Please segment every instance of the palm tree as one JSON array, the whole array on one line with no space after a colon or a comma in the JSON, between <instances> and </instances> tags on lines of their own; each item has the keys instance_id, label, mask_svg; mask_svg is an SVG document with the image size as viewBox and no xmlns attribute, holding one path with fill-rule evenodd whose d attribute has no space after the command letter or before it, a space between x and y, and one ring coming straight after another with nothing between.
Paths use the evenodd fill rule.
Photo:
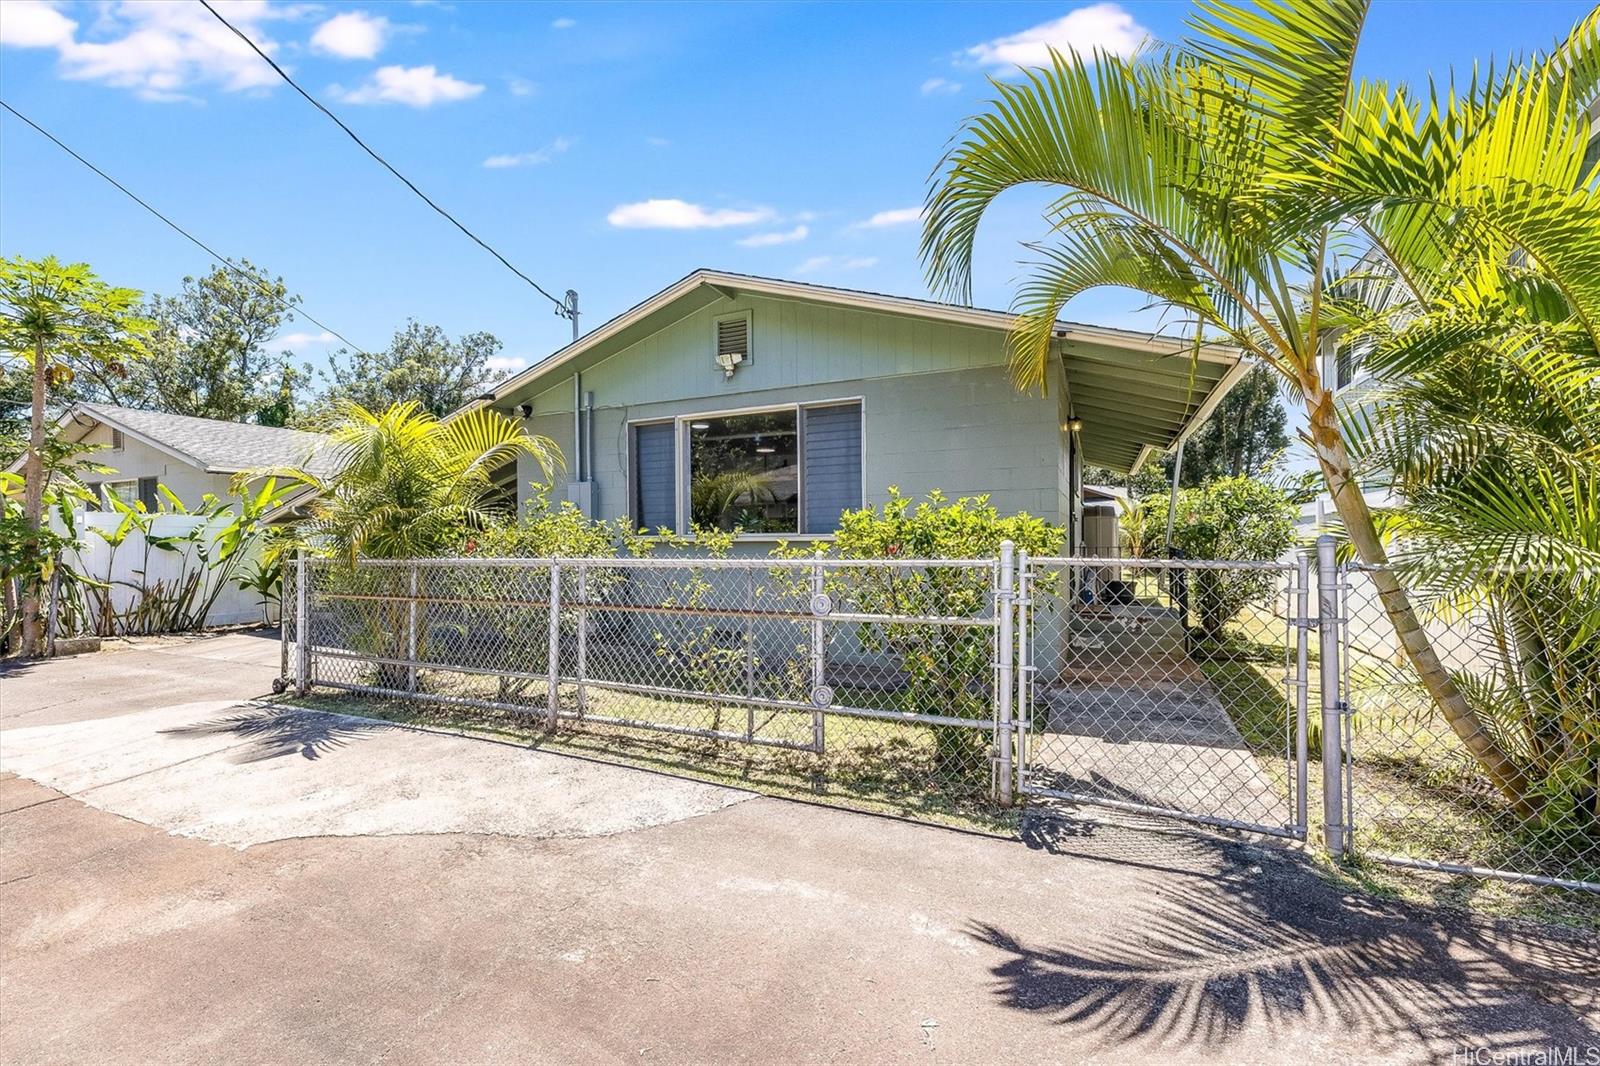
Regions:
<instances>
[{"instance_id":1,"label":"palm tree","mask_svg":"<svg viewBox=\"0 0 1600 1066\"><path fill-rule=\"evenodd\" d=\"M1387 276L1416 314L1429 313L1464 271L1522 256L1572 305L1592 346L1600 323L1600 197L1580 169L1587 126L1581 111L1600 77L1600 13L1589 15L1561 48L1455 90L1415 98L1407 89L1355 80L1352 69L1368 5L1366 0L1273 0L1254 6L1222 0L1201 0L1186 44L1134 57L1061 55L1016 83L995 83L998 99L964 126L938 169L926 203L922 251L932 285L958 299L967 298L978 225L994 198L1017 185L1042 184L1061 191L1045 212L1050 235L1015 300L1020 319L1008 343L1017 384L1042 387L1049 365L1053 328L1065 303L1091 287L1114 286L1140 290L1191 319L1197 335L1224 338L1270 369L1305 406L1310 443L1351 542L1365 563L1386 564L1386 551L1355 474L1331 387L1320 375L1320 361L1341 332L1362 328L1338 293L1366 276ZM1482 721L1440 660L1402 583L1383 565L1372 577L1400 643L1445 720L1520 813L1534 815L1540 802L1525 772Z\"/></svg>"},{"instance_id":2,"label":"palm tree","mask_svg":"<svg viewBox=\"0 0 1600 1066\"><path fill-rule=\"evenodd\" d=\"M691 483L691 515L694 526L710 529L723 528L724 519L729 520L727 528L731 529L734 516L728 515L742 497L750 506L757 506L763 498L773 499L770 472L738 470L727 470L719 473L697 477Z\"/></svg>"},{"instance_id":3,"label":"palm tree","mask_svg":"<svg viewBox=\"0 0 1600 1066\"><path fill-rule=\"evenodd\" d=\"M1387 471L1406 503L1378 523L1395 545L1392 559L1424 606L1447 617L1469 612L1480 621L1480 655L1457 678L1478 714L1530 776L1544 800L1540 823L1553 837L1600 828L1600 359L1565 300L1537 298L1521 265L1481 273L1470 300L1446 301L1427 315L1392 323L1380 316L1366 332L1368 365L1378 372L1377 384L1362 390L1345 423L1362 465ZM1514 309L1517 329L1487 328ZM1447 331L1457 345L1439 353L1436 338Z\"/></svg>"},{"instance_id":4,"label":"palm tree","mask_svg":"<svg viewBox=\"0 0 1600 1066\"><path fill-rule=\"evenodd\" d=\"M358 557L399 558L426 556L457 548L466 533L506 516L508 508L497 496L492 474L524 453L535 458L547 476L563 462L558 448L550 439L529 434L516 420L489 408L475 408L448 420L438 420L414 402L398 403L378 414L350 401L343 401L338 408L342 421L331 431L337 472L322 478L305 469L252 471L248 476L272 473L289 476L317 491L307 538L353 563Z\"/></svg>"}]
</instances>

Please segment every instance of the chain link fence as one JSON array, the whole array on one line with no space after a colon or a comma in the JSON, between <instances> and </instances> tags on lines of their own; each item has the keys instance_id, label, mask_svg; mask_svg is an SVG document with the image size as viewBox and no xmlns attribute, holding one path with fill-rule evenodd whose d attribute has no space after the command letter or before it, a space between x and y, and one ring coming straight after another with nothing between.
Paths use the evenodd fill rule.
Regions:
<instances>
[{"instance_id":1,"label":"chain link fence","mask_svg":"<svg viewBox=\"0 0 1600 1066\"><path fill-rule=\"evenodd\" d=\"M286 673L311 686L450 708L515 728L552 730L567 740L645 759L655 765L693 765L745 783L805 794L850 797L906 813L977 812L1001 818L995 802L1010 773L998 777L997 717L1000 632L1011 621L997 582L997 560L783 560L620 558L543 560L456 559L304 563L305 601L298 606L307 639L286 627Z\"/></svg>"},{"instance_id":2,"label":"chain link fence","mask_svg":"<svg viewBox=\"0 0 1600 1066\"><path fill-rule=\"evenodd\" d=\"M915 816L1003 827L1015 823L1013 788L1032 804L1084 803L1297 839L1319 827L1328 852L1407 866L1600 891L1600 642L1590 641L1600 603L1592 586L1520 586L1570 610L1532 613L1506 597L1431 596L1422 623L1459 697L1453 724L1421 683L1378 596L1379 571L1334 565L1331 541L1315 563L1058 558L907 560L632 558L301 561L286 578L283 676L302 692L326 688L393 703L396 715L468 725L768 791Z\"/></svg>"},{"instance_id":3,"label":"chain link fence","mask_svg":"<svg viewBox=\"0 0 1600 1066\"><path fill-rule=\"evenodd\" d=\"M1414 597L1419 623L1457 694L1447 718L1403 650L1380 597L1380 570L1352 565L1341 572L1343 687L1348 737L1347 783L1353 850L1366 858L1393 864L1600 891L1600 589L1593 578L1528 574L1498 575L1486 582L1452 582Z\"/></svg>"},{"instance_id":4,"label":"chain link fence","mask_svg":"<svg viewBox=\"0 0 1600 1066\"><path fill-rule=\"evenodd\" d=\"M1032 796L1084 802L1270 834L1304 838L1306 825L1307 753L1307 584L1305 568L1268 562L1041 558L1025 560L1021 571L1026 693L1020 704L1024 739L1022 790Z\"/></svg>"}]
</instances>

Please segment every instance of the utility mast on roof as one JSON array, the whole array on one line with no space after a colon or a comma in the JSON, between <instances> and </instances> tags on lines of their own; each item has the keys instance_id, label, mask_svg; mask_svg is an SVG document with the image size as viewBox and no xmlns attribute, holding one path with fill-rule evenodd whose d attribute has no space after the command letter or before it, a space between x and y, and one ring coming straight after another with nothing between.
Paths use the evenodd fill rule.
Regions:
<instances>
[{"instance_id":1,"label":"utility mast on roof","mask_svg":"<svg viewBox=\"0 0 1600 1066\"><path fill-rule=\"evenodd\" d=\"M569 318L572 325L572 338L574 342L580 338L578 292L574 289L568 289L565 293L565 302L561 309L556 312Z\"/></svg>"}]
</instances>

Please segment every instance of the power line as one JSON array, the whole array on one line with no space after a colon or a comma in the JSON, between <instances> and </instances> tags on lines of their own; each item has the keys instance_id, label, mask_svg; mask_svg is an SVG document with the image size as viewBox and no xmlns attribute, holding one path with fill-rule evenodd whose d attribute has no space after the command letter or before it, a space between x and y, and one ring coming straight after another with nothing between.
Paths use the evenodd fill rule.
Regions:
<instances>
[{"instance_id":1,"label":"power line","mask_svg":"<svg viewBox=\"0 0 1600 1066\"><path fill-rule=\"evenodd\" d=\"M0 106L22 121L119 190L150 213L232 271L254 283L261 291L291 315L298 315L340 340L348 347L358 352L365 351L341 334L316 318L299 306L284 299L265 286L260 277L241 268L190 233L97 166L86 159L51 133L0 98Z\"/></svg>"},{"instance_id":2,"label":"power line","mask_svg":"<svg viewBox=\"0 0 1600 1066\"><path fill-rule=\"evenodd\" d=\"M543 296L554 304L558 314L564 317L572 317L573 310L566 301L559 299L510 262L507 258L468 228L426 194L365 142L340 118L303 88L247 35L222 16L208 0L198 0L212 15L245 43L300 95L333 122L373 159L385 168L431 208Z\"/></svg>"}]
</instances>

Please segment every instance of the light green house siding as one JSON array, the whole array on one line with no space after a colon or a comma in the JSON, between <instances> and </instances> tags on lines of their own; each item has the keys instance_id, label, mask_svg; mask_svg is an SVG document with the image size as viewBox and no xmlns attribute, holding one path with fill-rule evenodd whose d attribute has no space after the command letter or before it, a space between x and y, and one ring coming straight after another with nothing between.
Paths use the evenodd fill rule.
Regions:
<instances>
[{"instance_id":1,"label":"light green house siding","mask_svg":"<svg viewBox=\"0 0 1600 1066\"><path fill-rule=\"evenodd\" d=\"M914 496L939 488L951 496L987 494L1003 512L1025 511L1057 521L1065 520L1071 492L1063 480L1060 396L1023 395L1011 386L1006 369L1003 331L745 293L695 311L582 370L582 391L593 394L592 490L594 515L613 519L629 513L629 422L773 405L856 399L863 405L864 503L880 504L891 484ZM567 472L555 478L554 498L566 498L566 480L576 474L573 370L564 367L499 400L496 406L509 411L521 402L534 405L528 428L554 440L567 460ZM715 325L718 318L748 312L752 316L751 359L729 378L713 362ZM528 483L542 478L537 465L525 458L518 469L523 499L530 494Z\"/></svg>"}]
</instances>

